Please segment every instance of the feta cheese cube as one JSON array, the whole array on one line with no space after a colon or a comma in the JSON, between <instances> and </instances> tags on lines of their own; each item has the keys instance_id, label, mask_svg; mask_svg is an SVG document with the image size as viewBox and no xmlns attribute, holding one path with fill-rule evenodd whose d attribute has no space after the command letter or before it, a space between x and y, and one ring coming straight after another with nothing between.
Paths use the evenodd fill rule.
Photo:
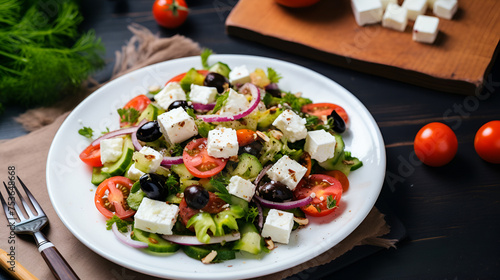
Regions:
<instances>
[{"instance_id":1,"label":"feta cheese cube","mask_svg":"<svg viewBox=\"0 0 500 280\"><path fill-rule=\"evenodd\" d=\"M377 23L382 20L383 10L382 3L378 0L351 0L351 4L354 15L356 21L359 26L363 26L369 24Z\"/></svg>"},{"instance_id":2,"label":"feta cheese cube","mask_svg":"<svg viewBox=\"0 0 500 280\"><path fill-rule=\"evenodd\" d=\"M243 65L235 67L230 71L229 76L229 81L233 84L243 84L251 81L250 74L249 70L247 69L246 65Z\"/></svg>"},{"instance_id":3,"label":"feta cheese cube","mask_svg":"<svg viewBox=\"0 0 500 280\"><path fill-rule=\"evenodd\" d=\"M388 5L383 17L382 24L382 26L403 32L406 28L408 20L406 8L400 6L396 4L390 4Z\"/></svg>"},{"instance_id":4,"label":"feta cheese cube","mask_svg":"<svg viewBox=\"0 0 500 280\"><path fill-rule=\"evenodd\" d=\"M307 130L305 126L306 120L301 117L291 110L287 109L280 114L274 121L272 125L279 129L287 139L289 141L293 143L299 140L306 138L307 134Z\"/></svg>"},{"instance_id":5,"label":"feta cheese cube","mask_svg":"<svg viewBox=\"0 0 500 280\"><path fill-rule=\"evenodd\" d=\"M121 157L123 150L123 138L119 137L114 138L106 139L105 139L100 142L101 160L102 164L115 162Z\"/></svg>"},{"instance_id":6,"label":"feta cheese cube","mask_svg":"<svg viewBox=\"0 0 500 280\"><path fill-rule=\"evenodd\" d=\"M247 201L250 202L255 192L256 187L250 180L244 179L239 176L235 175L237 176L232 176L229 183L227 187L226 187L229 193Z\"/></svg>"},{"instance_id":7,"label":"feta cheese cube","mask_svg":"<svg viewBox=\"0 0 500 280\"><path fill-rule=\"evenodd\" d=\"M237 137L236 130L229 128L221 127L212 130L208 132L207 147L207 151L209 155L218 158L228 158L234 156L238 154L239 147Z\"/></svg>"},{"instance_id":8,"label":"feta cheese cube","mask_svg":"<svg viewBox=\"0 0 500 280\"><path fill-rule=\"evenodd\" d=\"M230 89L228 95L228 97L225 102L224 106L220 109L220 114L230 114L232 115L237 114L249 108L249 102L245 95L239 93L232 89Z\"/></svg>"},{"instance_id":9,"label":"feta cheese cube","mask_svg":"<svg viewBox=\"0 0 500 280\"><path fill-rule=\"evenodd\" d=\"M272 180L280 182L286 185L289 189L293 191L296 187L299 182L305 174L307 172L307 168L301 165L301 164L285 155L278 160L266 173L269 177Z\"/></svg>"},{"instance_id":10,"label":"feta cheese cube","mask_svg":"<svg viewBox=\"0 0 500 280\"><path fill-rule=\"evenodd\" d=\"M134 227L144 231L161 234L172 235L172 229L177 219L179 209L177 205L151 199L144 197L137 211L134 216Z\"/></svg>"},{"instance_id":11,"label":"feta cheese cube","mask_svg":"<svg viewBox=\"0 0 500 280\"><path fill-rule=\"evenodd\" d=\"M439 25L439 19L436 17L421 15L417 17L417 19L414 24L413 31L413 40L419 42L432 44L435 40L439 31L438 27Z\"/></svg>"},{"instance_id":12,"label":"feta cheese cube","mask_svg":"<svg viewBox=\"0 0 500 280\"><path fill-rule=\"evenodd\" d=\"M305 142L304 150L310 154L312 158L320 162L326 161L328 159L334 156L334 152L336 144L336 141L334 136L324 130L318 130L314 131L309 131L307 136Z\"/></svg>"},{"instance_id":13,"label":"feta cheese cube","mask_svg":"<svg viewBox=\"0 0 500 280\"><path fill-rule=\"evenodd\" d=\"M190 100L193 102L204 104L214 103L216 101L216 97L218 93L217 88L213 87L199 86L200 85L191 84L191 90L189 96L190 96Z\"/></svg>"},{"instance_id":14,"label":"feta cheese cube","mask_svg":"<svg viewBox=\"0 0 500 280\"><path fill-rule=\"evenodd\" d=\"M398 4L398 1L396 0L381 0L381 5L382 3L383 10L386 10L388 5L391 4Z\"/></svg>"},{"instance_id":15,"label":"feta cheese cube","mask_svg":"<svg viewBox=\"0 0 500 280\"><path fill-rule=\"evenodd\" d=\"M293 226L293 217L294 217L292 213L279 210L275 209L271 209L268 214L264 223L261 235L264 237L269 237L275 242L283 243L288 245L290 236Z\"/></svg>"},{"instance_id":16,"label":"feta cheese cube","mask_svg":"<svg viewBox=\"0 0 500 280\"><path fill-rule=\"evenodd\" d=\"M433 12L436 16L450 20L452 19L458 8L458 5L457 0L436 0L433 6Z\"/></svg>"},{"instance_id":17,"label":"feta cheese cube","mask_svg":"<svg viewBox=\"0 0 500 280\"><path fill-rule=\"evenodd\" d=\"M171 110L162 114L157 117L157 119L160 129L164 136L167 141L172 144L183 142L193 136L198 135L198 129L194 120L183 108L179 107Z\"/></svg>"},{"instance_id":18,"label":"feta cheese cube","mask_svg":"<svg viewBox=\"0 0 500 280\"><path fill-rule=\"evenodd\" d=\"M417 16L425 14L428 4L427 5L427 0L404 0L403 5L401 5L407 9L408 19L411 20L416 20Z\"/></svg>"},{"instance_id":19,"label":"feta cheese cube","mask_svg":"<svg viewBox=\"0 0 500 280\"><path fill-rule=\"evenodd\" d=\"M159 152L152 148L145 145L140 151L134 152L133 157L134 162L136 168L145 173L151 173L156 171L160 166L163 159L163 155Z\"/></svg>"},{"instance_id":20,"label":"feta cheese cube","mask_svg":"<svg viewBox=\"0 0 500 280\"><path fill-rule=\"evenodd\" d=\"M134 162L129 168L127 171L126 176L128 178L134 181L138 181L142 175L146 174L137 168L136 167Z\"/></svg>"},{"instance_id":21,"label":"feta cheese cube","mask_svg":"<svg viewBox=\"0 0 500 280\"><path fill-rule=\"evenodd\" d=\"M170 82L158 93L154 96L155 101L157 102L158 106L165 110L167 110L171 103L177 100L186 100L186 95L179 83L175 82Z\"/></svg>"}]
</instances>

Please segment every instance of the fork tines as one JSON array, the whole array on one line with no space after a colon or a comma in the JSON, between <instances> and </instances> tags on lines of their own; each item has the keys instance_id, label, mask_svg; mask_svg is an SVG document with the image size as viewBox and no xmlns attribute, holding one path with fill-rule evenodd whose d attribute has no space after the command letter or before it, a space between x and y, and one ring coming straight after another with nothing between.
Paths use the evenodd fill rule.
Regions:
<instances>
[{"instance_id":1,"label":"fork tines","mask_svg":"<svg viewBox=\"0 0 500 280\"><path fill-rule=\"evenodd\" d=\"M23 207L28 215L28 218L36 217L38 215L44 215L44 213L37 201L23 182L18 176L16 176L37 213L37 215L34 214L26 200L22 196L14 181L9 182L9 187L4 181L3 183L8 195L7 202L4 198L0 192L0 199L5 213L8 219L15 219L14 214L15 212L18 218L22 221L28 219L24 215L19 206L16 200L15 193L20 200L24 207ZM11 208L14 207L15 211ZM10 182L13 182L12 185Z\"/></svg>"}]
</instances>

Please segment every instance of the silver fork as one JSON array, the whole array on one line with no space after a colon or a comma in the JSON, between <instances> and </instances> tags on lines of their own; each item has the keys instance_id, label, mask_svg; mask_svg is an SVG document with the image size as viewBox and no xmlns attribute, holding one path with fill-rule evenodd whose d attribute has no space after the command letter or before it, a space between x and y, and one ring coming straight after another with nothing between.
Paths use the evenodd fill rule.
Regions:
<instances>
[{"instance_id":1,"label":"silver fork","mask_svg":"<svg viewBox=\"0 0 500 280\"><path fill-rule=\"evenodd\" d=\"M18 176L16 176L37 213L35 215L17 188L14 180L9 181L9 187L4 181L3 184L8 194L7 202L0 192L0 199L7 219L10 227L17 234L30 234L34 236L38 249L44 259L57 279L79 279L76 274L56 248L45 236L40 230L48 223L48 219L41 207L25 185ZM20 208L16 200L16 193L29 217L26 218ZM18 218L18 222L15 216Z\"/></svg>"}]
</instances>

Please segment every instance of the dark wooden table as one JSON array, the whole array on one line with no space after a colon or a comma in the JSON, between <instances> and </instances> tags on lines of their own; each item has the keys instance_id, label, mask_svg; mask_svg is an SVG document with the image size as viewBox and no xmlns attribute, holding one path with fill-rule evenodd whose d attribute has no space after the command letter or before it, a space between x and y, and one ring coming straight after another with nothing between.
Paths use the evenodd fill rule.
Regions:
<instances>
[{"instance_id":1,"label":"dark wooden table","mask_svg":"<svg viewBox=\"0 0 500 280\"><path fill-rule=\"evenodd\" d=\"M180 29L174 31L158 28L150 12L153 0L119 1L93 1L82 1L86 20L83 28L94 28L106 46L107 67L96 76L103 81L110 76L115 52L132 36L127 29L128 23L137 22L164 36L169 36L180 33L221 54L249 54L277 58L304 66L325 75L340 84L361 100L375 118L383 134L387 156L387 176L378 202L391 216L399 219L406 230L406 237L399 242L397 249L381 250L367 256L360 253L352 258L359 260L340 269L335 262L321 269L317 269L296 275L292 279L410 279L443 279L500 278L500 165L487 164L476 155L473 145L474 135L481 125L491 120L500 120L500 64L497 58L483 91L476 96L464 96L434 91L329 65L228 36L224 33L224 21L237 0L187 0L192 10L188 20ZM448 165L438 168L427 167L414 159L413 140L418 130L424 125L434 121L444 122L452 127L458 137L459 147L455 159ZM20 108L8 108L6 114L0 118L0 139L12 138L27 133L11 119L24 110Z\"/></svg>"}]
</instances>

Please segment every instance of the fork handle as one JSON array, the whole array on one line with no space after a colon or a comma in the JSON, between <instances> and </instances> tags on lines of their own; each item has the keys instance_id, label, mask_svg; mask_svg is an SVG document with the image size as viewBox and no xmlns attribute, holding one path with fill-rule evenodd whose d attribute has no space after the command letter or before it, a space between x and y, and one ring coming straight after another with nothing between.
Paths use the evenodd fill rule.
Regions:
<instances>
[{"instance_id":1,"label":"fork handle","mask_svg":"<svg viewBox=\"0 0 500 280\"><path fill-rule=\"evenodd\" d=\"M43 245L39 248L41 254L45 261L56 278L64 280L80 279L73 270L64 258L52 243L48 242Z\"/></svg>"}]
</instances>

